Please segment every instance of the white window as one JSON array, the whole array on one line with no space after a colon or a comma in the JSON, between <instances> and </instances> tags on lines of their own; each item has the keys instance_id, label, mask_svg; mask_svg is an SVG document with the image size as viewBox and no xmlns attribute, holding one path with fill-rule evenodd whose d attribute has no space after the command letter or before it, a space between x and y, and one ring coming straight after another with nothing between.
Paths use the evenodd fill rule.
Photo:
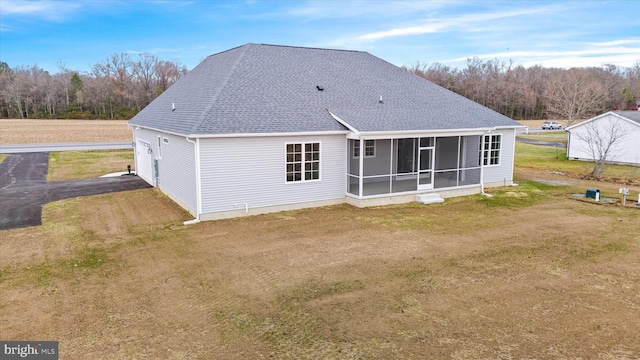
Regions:
<instances>
[{"instance_id":1,"label":"white window","mask_svg":"<svg viewBox=\"0 0 640 360\"><path fill-rule=\"evenodd\" d=\"M481 156L482 164L486 166L489 165L500 165L501 135L484 135L484 144L481 150Z\"/></svg>"},{"instance_id":2,"label":"white window","mask_svg":"<svg viewBox=\"0 0 640 360\"><path fill-rule=\"evenodd\" d=\"M375 144L375 140L365 140L365 148L364 155L365 153L365 158L370 157L375 157L375 151L376 147ZM360 141L355 139L354 143L353 152L353 157L357 159L360 155Z\"/></svg>"},{"instance_id":3,"label":"white window","mask_svg":"<svg viewBox=\"0 0 640 360\"><path fill-rule=\"evenodd\" d=\"M298 143L286 144L286 181L289 182L320 180L320 143L315 143Z\"/></svg>"},{"instance_id":4,"label":"white window","mask_svg":"<svg viewBox=\"0 0 640 360\"><path fill-rule=\"evenodd\" d=\"M168 144L169 143L169 139L167 137L163 137L163 142L164 144Z\"/></svg>"}]
</instances>

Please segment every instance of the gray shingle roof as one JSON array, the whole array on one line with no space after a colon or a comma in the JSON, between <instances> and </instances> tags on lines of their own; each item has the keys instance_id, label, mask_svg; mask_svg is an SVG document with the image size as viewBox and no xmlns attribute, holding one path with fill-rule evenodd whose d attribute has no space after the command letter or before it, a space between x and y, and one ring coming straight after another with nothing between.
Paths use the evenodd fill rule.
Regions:
<instances>
[{"instance_id":1,"label":"gray shingle roof","mask_svg":"<svg viewBox=\"0 0 640 360\"><path fill-rule=\"evenodd\" d=\"M398 131L485 128L499 126L519 126L513 120L365 52L254 44L247 44L208 57L133 118L129 124L138 125L188 135L343 131L344 127L330 115L329 111L360 131Z\"/></svg>"},{"instance_id":2,"label":"gray shingle roof","mask_svg":"<svg viewBox=\"0 0 640 360\"><path fill-rule=\"evenodd\" d=\"M628 119L637 122L639 125L640 123L640 111L615 111L613 112Z\"/></svg>"}]
</instances>

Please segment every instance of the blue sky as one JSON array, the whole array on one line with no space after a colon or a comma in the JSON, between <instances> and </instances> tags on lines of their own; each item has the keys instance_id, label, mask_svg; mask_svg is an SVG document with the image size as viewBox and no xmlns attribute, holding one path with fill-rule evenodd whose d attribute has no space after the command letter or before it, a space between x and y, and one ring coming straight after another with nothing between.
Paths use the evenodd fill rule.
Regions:
<instances>
[{"instance_id":1,"label":"blue sky","mask_svg":"<svg viewBox=\"0 0 640 360\"><path fill-rule=\"evenodd\" d=\"M366 51L399 66L437 62L454 67L464 68L467 58L476 56L484 60L495 58L528 66L539 64L547 67L600 66L607 63L623 66L631 66L640 59L640 1L634 0L604 1L399 1L384 1L326 0L322 1L266 0L237 1L83 0L46 1L0 0L0 59L11 66L35 64L53 73L58 71L57 63L65 64L68 69L84 72L113 53L151 53L165 60L177 60L191 69L208 55L247 43L261 43L359 50Z\"/></svg>"}]
</instances>

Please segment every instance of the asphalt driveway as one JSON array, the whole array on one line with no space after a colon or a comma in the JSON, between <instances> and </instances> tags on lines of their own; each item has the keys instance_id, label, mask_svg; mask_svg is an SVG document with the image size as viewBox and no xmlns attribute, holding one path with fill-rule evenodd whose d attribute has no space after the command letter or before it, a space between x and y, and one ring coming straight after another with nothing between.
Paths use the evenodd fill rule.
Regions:
<instances>
[{"instance_id":1,"label":"asphalt driveway","mask_svg":"<svg viewBox=\"0 0 640 360\"><path fill-rule=\"evenodd\" d=\"M10 154L0 165L0 230L19 228L29 226L41 225L42 206L49 202L73 197L93 195L136 189L148 188L151 186L139 177L127 175L118 177L87 179L67 181L47 182L48 161L49 153L45 152L38 153L24 153Z\"/></svg>"}]
</instances>

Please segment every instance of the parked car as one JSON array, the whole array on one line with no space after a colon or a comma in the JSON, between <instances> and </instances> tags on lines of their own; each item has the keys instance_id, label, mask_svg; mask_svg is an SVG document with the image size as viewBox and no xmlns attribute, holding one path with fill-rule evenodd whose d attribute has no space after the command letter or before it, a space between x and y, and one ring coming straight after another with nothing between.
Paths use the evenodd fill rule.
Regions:
<instances>
[{"instance_id":1,"label":"parked car","mask_svg":"<svg viewBox=\"0 0 640 360\"><path fill-rule=\"evenodd\" d=\"M553 130L554 129L561 129L562 127L558 122L552 121L545 121L546 122L543 122L542 127L543 131L545 129Z\"/></svg>"}]
</instances>

